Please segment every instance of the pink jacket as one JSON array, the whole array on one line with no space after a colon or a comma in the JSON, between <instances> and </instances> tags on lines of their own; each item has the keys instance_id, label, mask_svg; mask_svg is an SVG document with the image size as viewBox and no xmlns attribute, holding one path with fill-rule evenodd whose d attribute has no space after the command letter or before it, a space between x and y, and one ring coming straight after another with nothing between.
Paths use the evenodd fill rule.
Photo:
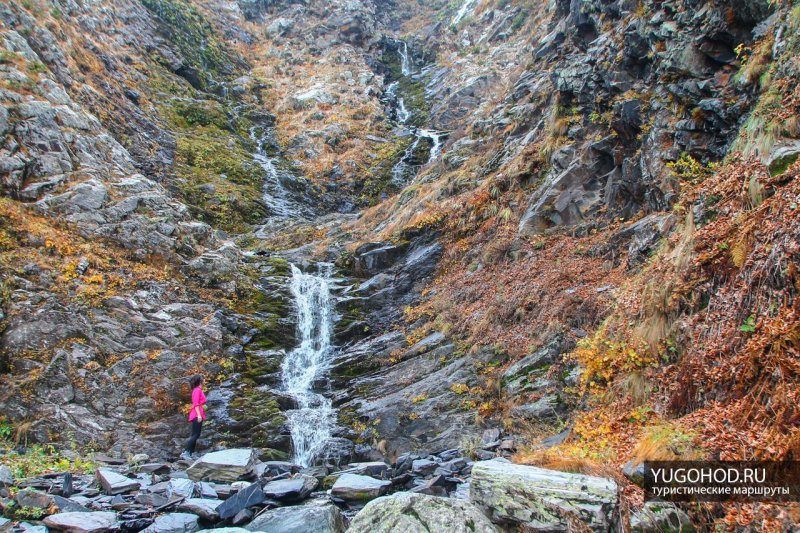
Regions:
<instances>
[{"instance_id":1,"label":"pink jacket","mask_svg":"<svg viewBox=\"0 0 800 533\"><path fill-rule=\"evenodd\" d=\"M192 390L192 407L189 413L188 418L190 422L195 420L197 417L197 407L199 407L201 415L201 420L205 420L206 418L204 407L206 403L206 398L200 386L197 387Z\"/></svg>"}]
</instances>

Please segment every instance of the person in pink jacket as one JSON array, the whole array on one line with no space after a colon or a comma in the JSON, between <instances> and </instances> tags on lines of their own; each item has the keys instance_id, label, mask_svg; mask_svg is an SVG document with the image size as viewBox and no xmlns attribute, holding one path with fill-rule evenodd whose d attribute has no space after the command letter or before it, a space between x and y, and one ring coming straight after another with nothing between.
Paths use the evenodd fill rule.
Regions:
<instances>
[{"instance_id":1,"label":"person in pink jacket","mask_svg":"<svg viewBox=\"0 0 800 533\"><path fill-rule=\"evenodd\" d=\"M203 375L197 375L192 378L190 382L192 389L191 397L192 401L192 407L188 414L188 420L192 425L192 433L187 443L185 451L181 455L181 459L190 460L194 458L196 442L199 438L201 431L203 422L206 418L204 407L206 403L206 398L202 389L203 381Z\"/></svg>"}]
</instances>

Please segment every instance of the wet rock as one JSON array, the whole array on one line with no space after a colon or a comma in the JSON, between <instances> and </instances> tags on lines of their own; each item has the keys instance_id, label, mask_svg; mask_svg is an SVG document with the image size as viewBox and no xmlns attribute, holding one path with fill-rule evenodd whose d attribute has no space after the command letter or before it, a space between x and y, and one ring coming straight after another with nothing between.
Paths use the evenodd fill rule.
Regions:
<instances>
[{"instance_id":1,"label":"wet rock","mask_svg":"<svg viewBox=\"0 0 800 533\"><path fill-rule=\"evenodd\" d=\"M257 452L251 448L241 448L239 449L231 449L208 453L188 468L186 472L190 479L197 481L202 480L207 481L232 482L244 477L254 475L257 458Z\"/></svg>"},{"instance_id":2,"label":"wet rock","mask_svg":"<svg viewBox=\"0 0 800 533\"><path fill-rule=\"evenodd\" d=\"M301 466L287 461L267 461L264 463L265 467L265 474L272 476L283 474L294 474L300 471Z\"/></svg>"},{"instance_id":3,"label":"wet rock","mask_svg":"<svg viewBox=\"0 0 800 533\"><path fill-rule=\"evenodd\" d=\"M500 531L481 511L478 507L466 501L404 492L400 492L389 496L379 498L368 503L352 520L348 531L354 533L389 533L397 531L408 533L426 533L436 531L455 533L465 533L480 532L491 533Z\"/></svg>"},{"instance_id":4,"label":"wet rock","mask_svg":"<svg viewBox=\"0 0 800 533\"><path fill-rule=\"evenodd\" d=\"M249 531L267 531L273 533L341 533L345 530L342 516L338 508L328 502L312 502L305 505L279 508L266 511L258 516L245 528Z\"/></svg>"},{"instance_id":5,"label":"wet rock","mask_svg":"<svg viewBox=\"0 0 800 533\"><path fill-rule=\"evenodd\" d=\"M478 462L473 465L470 492L470 500L484 510L494 521L515 524L533 529L566 530L572 517L576 514L594 531L608 531L612 526L618 501L617 487L613 480L591 476L566 473L529 466L517 465L502 459Z\"/></svg>"},{"instance_id":6,"label":"wet rock","mask_svg":"<svg viewBox=\"0 0 800 533\"><path fill-rule=\"evenodd\" d=\"M108 469L101 468L96 471L96 478L102 487L104 492L109 495L115 495L133 491L138 489L141 485L138 481L128 478L118 473Z\"/></svg>"},{"instance_id":7,"label":"wet rock","mask_svg":"<svg viewBox=\"0 0 800 533\"><path fill-rule=\"evenodd\" d=\"M318 483L317 479L313 477L300 474L291 479L272 481L268 483L263 487L263 491L266 497L272 499L282 502L296 502L306 499L310 494L317 487Z\"/></svg>"},{"instance_id":8,"label":"wet rock","mask_svg":"<svg viewBox=\"0 0 800 533\"><path fill-rule=\"evenodd\" d=\"M89 513L73 512L68 513L59 513L49 516L44 519L44 524L52 530L67 533L105 533L116 529L118 525L116 514L113 512L93 512Z\"/></svg>"},{"instance_id":9,"label":"wet rock","mask_svg":"<svg viewBox=\"0 0 800 533\"><path fill-rule=\"evenodd\" d=\"M220 519L224 520L236 516L242 510L262 503L266 498L259 483L254 483L246 488L238 492L223 502L216 510L219 515Z\"/></svg>"},{"instance_id":10,"label":"wet rock","mask_svg":"<svg viewBox=\"0 0 800 533\"><path fill-rule=\"evenodd\" d=\"M389 488L392 482L375 479L367 476L345 473L338 477L331 490L331 496L341 499L347 502L363 502L371 500L384 494Z\"/></svg>"},{"instance_id":11,"label":"wet rock","mask_svg":"<svg viewBox=\"0 0 800 533\"><path fill-rule=\"evenodd\" d=\"M198 516L187 513L170 513L156 517L155 522L142 531L145 533L193 533L199 529L198 524Z\"/></svg>"},{"instance_id":12,"label":"wet rock","mask_svg":"<svg viewBox=\"0 0 800 533\"><path fill-rule=\"evenodd\" d=\"M180 511L194 514L203 519L213 521L218 518L217 508L223 503L223 500L216 499L196 498L188 498L178 505L177 510Z\"/></svg>"},{"instance_id":13,"label":"wet rock","mask_svg":"<svg viewBox=\"0 0 800 533\"><path fill-rule=\"evenodd\" d=\"M327 440L323 449L324 459L325 463L337 467L349 463L353 460L355 446L352 440L341 437L334 437Z\"/></svg>"},{"instance_id":14,"label":"wet rock","mask_svg":"<svg viewBox=\"0 0 800 533\"><path fill-rule=\"evenodd\" d=\"M353 272L359 276L373 275L393 265L405 252L405 247L389 243L381 242L365 243L355 250L353 257Z\"/></svg>"}]
</instances>

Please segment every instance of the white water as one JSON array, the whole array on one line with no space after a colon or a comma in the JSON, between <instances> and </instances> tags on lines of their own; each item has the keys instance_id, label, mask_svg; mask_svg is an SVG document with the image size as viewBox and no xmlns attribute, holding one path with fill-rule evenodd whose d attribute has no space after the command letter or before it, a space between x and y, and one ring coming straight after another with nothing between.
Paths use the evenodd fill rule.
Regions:
<instances>
[{"instance_id":1,"label":"white water","mask_svg":"<svg viewBox=\"0 0 800 533\"><path fill-rule=\"evenodd\" d=\"M405 174L411 165L411 161L421 139L426 138L431 140L431 147L428 158L425 164L433 162L441 153L443 133L427 129L419 128L414 131L414 140L406 149L403 155L396 165L392 168L392 183L396 186L401 186L405 184Z\"/></svg>"},{"instance_id":2,"label":"white water","mask_svg":"<svg viewBox=\"0 0 800 533\"><path fill-rule=\"evenodd\" d=\"M426 164L431 162L438 158L441 153L441 139L443 135L442 133L427 129L420 129L416 131L420 138L427 138L431 139L432 145L427 163Z\"/></svg>"},{"instance_id":3,"label":"white water","mask_svg":"<svg viewBox=\"0 0 800 533\"><path fill-rule=\"evenodd\" d=\"M265 179L262 191L262 200L269 209L271 216L282 218L296 217L300 215L299 210L291 201L288 194L281 181L279 172L275 164L276 158L269 157L266 152L267 136L266 132L259 138L257 134L257 127L250 128L250 138L256 145L256 151L252 156L265 172Z\"/></svg>"},{"instance_id":4,"label":"white water","mask_svg":"<svg viewBox=\"0 0 800 533\"><path fill-rule=\"evenodd\" d=\"M330 341L333 327L333 301L330 288L331 265L321 264L321 276L305 273L291 264L292 274L290 287L298 314L298 345L284 359L282 366L282 387L296 399L299 408L286 412L293 442L294 462L303 466L310 466L315 458L322 450L333 429L335 414L329 399L313 390L314 382L324 375L331 363L333 352Z\"/></svg>"},{"instance_id":5,"label":"white water","mask_svg":"<svg viewBox=\"0 0 800 533\"><path fill-rule=\"evenodd\" d=\"M476 6L477 6L478 0L464 0L464 1L460 8L454 17L451 22L452 25L456 25L463 19L467 16L472 14Z\"/></svg>"},{"instance_id":6,"label":"white water","mask_svg":"<svg viewBox=\"0 0 800 533\"><path fill-rule=\"evenodd\" d=\"M404 40L402 43L402 48L398 47L398 53L401 58L401 71L402 75L406 76L410 76L412 73L412 69L409 56L407 43Z\"/></svg>"}]
</instances>

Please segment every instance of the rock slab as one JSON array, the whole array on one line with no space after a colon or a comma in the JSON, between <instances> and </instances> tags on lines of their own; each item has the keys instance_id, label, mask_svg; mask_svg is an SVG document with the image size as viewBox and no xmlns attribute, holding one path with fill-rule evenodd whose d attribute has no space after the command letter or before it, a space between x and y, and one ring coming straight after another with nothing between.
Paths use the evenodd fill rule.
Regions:
<instances>
[{"instance_id":1,"label":"rock slab","mask_svg":"<svg viewBox=\"0 0 800 533\"><path fill-rule=\"evenodd\" d=\"M577 518L583 522L593 531L607 531L611 528L618 501L617 487L615 482L609 479L585 475L567 473L529 466L514 464L503 459L476 462L473 466L470 490L470 500L481 508L495 523L522 526L535 530L556 531L568 529L570 522Z\"/></svg>"},{"instance_id":2,"label":"rock slab","mask_svg":"<svg viewBox=\"0 0 800 533\"><path fill-rule=\"evenodd\" d=\"M244 477L250 476L254 474L258 456L253 448L241 448L217 451L206 454L187 469L187 474L193 481L207 481L232 482Z\"/></svg>"},{"instance_id":3,"label":"rock slab","mask_svg":"<svg viewBox=\"0 0 800 533\"><path fill-rule=\"evenodd\" d=\"M68 512L66 513L59 513L49 516L44 519L44 523L50 530L67 533L103 533L114 530L119 526L115 512L92 512L88 513L80 512Z\"/></svg>"},{"instance_id":4,"label":"rock slab","mask_svg":"<svg viewBox=\"0 0 800 533\"><path fill-rule=\"evenodd\" d=\"M245 528L249 531L263 531L273 533L343 533L345 529L342 515L338 508L328 503L315 503L305 505L272 509L261 514Z\"/></svg>"},{"instance_id":5,"label":"rock slab","mask_svg":"<svg viewBox=\"0 0 800 533\"><path fill-rule=\"evenodd\" d=\"M368 501L376 498L384 494L389 488L392 482L355 474L345 473L338 477L331 490L331 496L350 502Z\"/></svg>"},{"instance_id":6,"label":"rock slab","mask_svg":"<svg viewBox=\"0 0 800 533\"><path fill-rule=\"evenodd\" d=\"M406 492L400 492L371 501L352 520L348 533L390 533L398 531L405 533L427 533L437 531L452 533L492 533L500 531L478 507L466 501Z\"/></svg>"},{"instance_id":7,"label":"rock slab","mask_svg":"<svg viewBox=\"0 0 800 533\"><path fill-rule=\"evenodd\" d=\"M112 470L101 468L96 471L96 477L98 481L107 495L114 495L128 492L139 489L140 485L138 481L128 478Z\"/></svg>"},{"instance_id":8,"label":"rock slab","mask_svg":"<svg viewBox=\"0 0 800 533\"><path fill-rule=\"evenodd\" d=\"M224 520L236 516L239 512L252 506L260 504L265 500L265 496L261 487L258 483L254 483L229 498L215 509L219 515L220 519Z\"/></svg>"}]
</instances>

